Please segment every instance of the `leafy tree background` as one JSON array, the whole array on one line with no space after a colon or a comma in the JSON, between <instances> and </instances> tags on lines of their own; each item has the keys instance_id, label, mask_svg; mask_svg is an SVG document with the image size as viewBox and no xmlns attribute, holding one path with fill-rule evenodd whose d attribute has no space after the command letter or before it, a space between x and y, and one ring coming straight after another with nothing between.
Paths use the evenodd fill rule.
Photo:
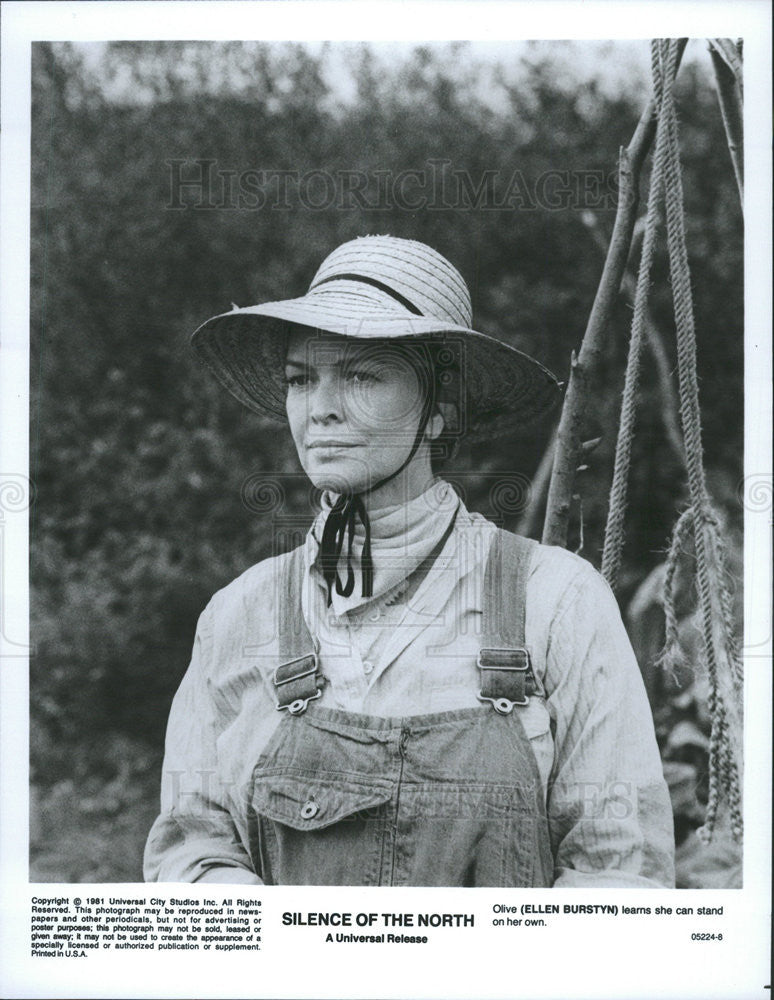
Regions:
<instances>
[{"instance_id":1,"label":"leafy tree background","mask_svg":"<svg viewBox=\"0 0 774 1000\"><path fill-rule=\"evenodd\" d=\"M573 198L553 209L518 202L499 209L476 203L475 188L489 170L500 193L517 169L532 192L549 170L611 174L648 95L638 65L613 88L596 66L577 70L583 47L534 43L509 62L481 62L466 45L416 47L385 55L366 46L302 46L235 43L116 43L98 47L40 43L33 46L31 276L31 474L37 490L31 517L32 634L37 648L31 664L31 879L38 881L138 881L143 841L156 812L164 727L172 696L187 664L197 617L213 591L273 550L272 512L259 510L244 487L258 476L288 475L284 513L310 518L309 496L287 433L241 408L200 369L187 344L190 333L206 318L231 307L303 293L323 256L357 234L387 233L426 241L455 262L471 287L476 325L532 353L565 379L591 306L614 216L614 198ZM706 791L708 718L699 653L686 676L666 678L652 667L663 627L654 589L676 514L687 501L681 456L669 444L666 421L674 412L674 340L667 266L663 255L656 263L651 306L664 351L662 370L648 363L641 394L621 598L648 686L675 805L680 885L735 884L739 855L722 835L705 851L694 837ZM742 473L743 302L741 216L715 96L704 64L694 59L681 69L678 88L689 244L696 305L706 464L715 498L724 512L733 568L741 578L741 509L735 492ZM218 171L360 171L369 178L429 169L432 159L466 175L473 186L467 202L437 210L361 205L355 197L316 211L288 184L287 207L241 208L221 190ZM580 476L570 543L599 565L631 309L621 294L586 436L603 438ZM471 507L496 516L492 473L534 474L554 428L547 426L461 452L453 469ZM188 188L176 209L171 177L178 168L190 180L204 159L214 160L210 209ZM505 525L515 528L529 512L507 509ZM309 186L308 195L324 202L325 188ZM684 629L692 635L688 593Z\"/></svg>"}]
</instances>

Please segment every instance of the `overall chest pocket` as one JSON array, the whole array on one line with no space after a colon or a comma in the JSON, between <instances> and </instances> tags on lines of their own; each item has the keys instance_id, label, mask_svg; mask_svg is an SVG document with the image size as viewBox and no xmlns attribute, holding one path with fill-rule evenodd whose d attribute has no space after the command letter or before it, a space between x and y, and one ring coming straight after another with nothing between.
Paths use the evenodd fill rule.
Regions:
<instances>
[{"instance_id":1,"label":"overall chest pocket","mask_svg":"<svg viewBox=\"0 0 774 1000\"><path fill-rule=\"evenodd\" d=\"M311 773L302 775L288 770L276 770L265 774L256 769L252 786L251 807L254 834L251 845L265 882L271 884L376 885L380 883L383 853L393 813L394 785L386 781L359 782L348 777Z\"/></svg>"}]
</instances>

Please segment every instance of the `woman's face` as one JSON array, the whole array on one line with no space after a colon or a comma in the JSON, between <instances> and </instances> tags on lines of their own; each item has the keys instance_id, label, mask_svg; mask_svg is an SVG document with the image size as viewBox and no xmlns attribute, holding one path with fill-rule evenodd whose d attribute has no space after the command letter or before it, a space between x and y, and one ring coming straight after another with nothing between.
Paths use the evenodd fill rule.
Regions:
<instances>
[{"instance_id":1,"label":"woman's face","mask_svg":"<svg viewBox=\"0 0 774 1000\"><path fill-rule=\"evenodd\" d=\"M358 340L334 335L294 332L289 340L285 371L287 390L286 408L291 431L302 466L315 486L335 492L361 492L395 472L408 456L415 439L428 390L419 368L390 342ZM423 480L416 492L426 487L431 475L428 443L423 443L407 468L410 477ZM435 437L442 427L433 419L428 427L428 436Z\"/></svg>"}]
</instances>

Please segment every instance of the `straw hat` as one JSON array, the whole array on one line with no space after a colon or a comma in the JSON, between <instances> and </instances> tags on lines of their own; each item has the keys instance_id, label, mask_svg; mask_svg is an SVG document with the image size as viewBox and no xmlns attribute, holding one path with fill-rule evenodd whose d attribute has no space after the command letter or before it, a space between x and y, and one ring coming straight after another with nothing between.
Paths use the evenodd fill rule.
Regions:
<instances>
[{"instance_id":1,"label":"straw hat","mask_svg":"<svg viewBox=\"0 0 774 1000\"><path fill-rule=\"evenodd\" d=\"M471 329L472 313L469 292L459 272L439 253L419 242L386 236L365 236L342 244L323 261L305 296L236 309L210 319L192 334L192 344L202 361L237 399L253 411L284 421L285 415L284 363L289 329L299 326L354 338L429 342L437 347L434 355L451 370L440 382L449 386L449 399L458 404L461 432L470 439L482 439L527 426L554 407L561 393L558 381L541 363L501 341ZM459 378L450 376L458 368Z\"/></svg>"}]
</instances>

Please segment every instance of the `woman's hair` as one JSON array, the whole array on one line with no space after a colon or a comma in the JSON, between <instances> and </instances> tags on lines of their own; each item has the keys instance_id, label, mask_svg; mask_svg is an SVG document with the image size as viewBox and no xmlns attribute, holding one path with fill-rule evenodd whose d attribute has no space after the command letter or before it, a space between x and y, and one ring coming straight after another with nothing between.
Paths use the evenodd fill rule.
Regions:
<instances>
[{"instance_id":1,"label":"woman's hair","mask_svg":"<svg viewBox=\"0 0 774 1000\"><path fill-rule=\"evenodd\" d=\"M418 374L425 396L426 403L422 420L427 421L434 412L440 412L444 420L444 426L439 436L430 442L430 456L432 472L437 474L457 452L461 435L460 371L456 354L446 342L438 340L417 339L413 340L389 340L382 342L387 350L400 353Z\"/></svg>"}]
</instances>

